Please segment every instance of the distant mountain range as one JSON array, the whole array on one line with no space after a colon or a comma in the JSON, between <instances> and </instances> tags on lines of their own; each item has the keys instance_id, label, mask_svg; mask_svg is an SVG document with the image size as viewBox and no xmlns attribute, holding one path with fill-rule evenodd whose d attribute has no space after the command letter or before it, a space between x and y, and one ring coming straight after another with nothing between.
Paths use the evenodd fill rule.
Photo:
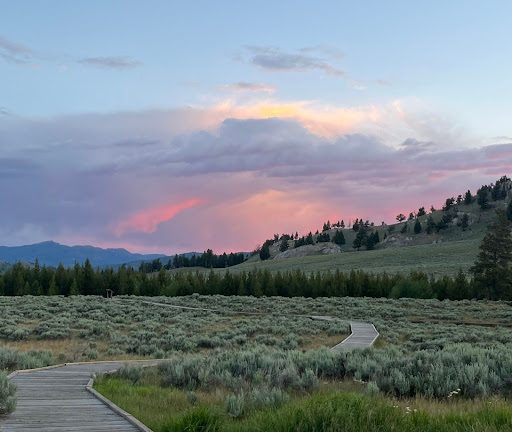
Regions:
<instances>
[{"instance_id":1,"label":"distant mountain range","mask_svg":"<svg viewBox=\"0 0 512 432\"><path fill-rule=\"evenodd\" d=\"M12 264L20 261L30 263L34 263L37 257L39 261L40 265L52 266L56 267L60 262L66 267L73 266L76 261L82 265L88 257L94 267L114 266L126 263L132 263L153 260L157 258L162 258L163 263L166 256L161 254L142 254L132 253L123 248L111 249L113 248L106 249L90 246L67 246L51 241L47 241L37 244L13 247L0 246L0 261L4 261Z\"/></svg>"}]
</instances>

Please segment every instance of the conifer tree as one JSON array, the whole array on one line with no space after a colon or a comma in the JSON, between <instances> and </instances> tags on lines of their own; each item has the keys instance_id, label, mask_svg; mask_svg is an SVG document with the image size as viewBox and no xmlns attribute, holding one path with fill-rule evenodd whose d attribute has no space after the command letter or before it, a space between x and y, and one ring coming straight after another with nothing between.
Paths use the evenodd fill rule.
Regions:
<instances>
[{"instance_id":1,"label":"conifer tree","mask_svg":"<svg viewBox=\"0 0 512 432\"><path fill-rule=\"evenodd\" d=\"M461 223L462 230L464 231L468 228L469 224L469 217L467 213L463 213L465 214L462 216Z\"/></svg>"},{"instance_id":2,"label":"conifer tree","mask_svg":"<svg viewBox=\"0 0 512 432\"><path fill-rule=\"evenodd\" d=\"M259 254L261 260L266 260L270 258L270 253L269 246L267 242L265 242L261 248Z\"/></svg>"},{"instance_id":3,"label":"conifer tree","mask_svg":"<svg viewBox=\"0 0 512 432\"><path fill-rule=\"evenodd\" d=\"M404 221L406 219L405 215L404 215L401 213L396 216L396 220L400 223Z\"/></svg>"},{"instance_id":4,"label":"conifer tree","mask_svg":"<svg viewBox=\"0 0 512 432\"><path fill-rule=\"evenodd\" d=\"M380 243L380 239L378 231L375 231L374 236L373 234L374 238L374 242L375 244Z\"/></svg>"},{"instance_id":5,"label":"conifer tree","mask_svg":"<svg viewBox=\"0 0 512 432\"><path fill-rule=\"evenodd\" d=\"M490 299L496 299L503 298L510 299L512 296L512 288L511 271L508 266L512 260L512 242L511 231L505 211L501 210L496 210L497 219L494 223L490 225L480 247L480 251L477 260L471 268L471 272L474 274L476 283L479 289L479 294L483 297Z\"/></svg>"},{"instance_id":6,"label":"conifer tree","mask_svg":"<svg viewBox=\"0 0 512 432\"><path fill-rule=\"evenodd\" d=\"M419 221L419 219L416 219L416 221L414 225L414 233L417 234L421 233L422 229L421 224Z\"/></svg>"},{"instance_id":7,"label":"conifer tree","mask_svg":"<svg viewBox=\"0 0 512 432\"><path fill-rule=\"evenodd\" d=\"M332 242L339 245L342 245L346 243L342 230L336 230L336 231L333 237Z\"/></svg>"},{"instance_id":8,"label":"conifer tree","mask_svg":"<svg viewBox=\"0 0 512 432\"><path fill-rule=\"evenodd\" d=\"M477 195L477 201L483 211L490 207L489 206L489 190L488 186L483 186L478 190Z\"/></svg>"},{"instance_id":9,"label":"conifer tree","mask_svg":"<svg viewBox=\"0 0 512 432\"><path fill-rule=\"evenodd\" d=\"M367 240L367 232L363 225L359 225L359 229L353 242L353 248L357 249L359 251L361 247L365 245Z\"/></svg>"},{"instance_id":10,"label":"conifer tree","mask_svg":"<svg viewBox=\"0 0 512 432\"><path fill-rule=\"evenodd\" d=\"M434 229L436 226L432 216L430 214L427 220L426 233L430 235L431 234L432 234Z\"/></svg>"},{"instance_id":11,"label":"conifer tree","mask_svg":"<svg viewBox=\"0 0 512 432\"><path fill-rule=\"evenodd\" d=\"M472 204L474 200L470 190L469 190L465 193L464 198L464 202L467 206L468 205Z\"/></svg>"}]
</instances>

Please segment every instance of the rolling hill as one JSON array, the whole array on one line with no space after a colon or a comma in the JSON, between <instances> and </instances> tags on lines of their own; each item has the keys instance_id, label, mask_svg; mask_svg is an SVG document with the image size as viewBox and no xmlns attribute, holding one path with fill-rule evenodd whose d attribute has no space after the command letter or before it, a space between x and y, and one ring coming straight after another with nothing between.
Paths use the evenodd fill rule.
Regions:
<instances>
[{"instance_id":1,"label":"rolling hill","mask_svg":"<svg viewBox=\"0 0 512 432\"><path fill-rule=\"evenodd\" d=\"M106 249L90 246L67 246L52 241L48 241L31 245L20 246L14 247L0 246L0 261L4 261L11 264L21 261L30 263L34 263L37 257L39 261L40 265L57 266L60 262L66 267L73 266L75 262L83 263L88 257L94 267L98 266L102 267L144 260L151 260L164 257L166 255L158 254L150 254L146 255L142 254L131 253L125 249Z\"/></svg>"}]
</instances>

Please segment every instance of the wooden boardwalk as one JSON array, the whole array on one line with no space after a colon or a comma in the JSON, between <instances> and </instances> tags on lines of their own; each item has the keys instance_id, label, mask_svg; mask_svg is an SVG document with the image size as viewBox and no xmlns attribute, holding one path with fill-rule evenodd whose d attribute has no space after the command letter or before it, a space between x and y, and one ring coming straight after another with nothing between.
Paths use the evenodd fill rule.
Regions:
<instances>
[{"instance_id":1,"label":"wooden boardwalk","mask_svg":"<svg viewBox=\"0 0 512 432\"><path fill-rule=\"evenodd\" d=\"M145 429L140 429L92 395L86 388L92 374L116 370L127 362L72 364L50 369L19 373L11 379L17 384L18 405L15 412L8 416L0 417L0 432L81 432L135 432ZM358 322L350 322L351 335L331 349L343 350L359 347L371 347L379 335L373 324ZM200 310L204 309L179 306L150 302L144 302L152 305ZM333 320L328 316L302 315L312 319ZM156 364L158 361L144 361L137 364Z\"/></svg>"},{"instance_id":2,"label":"wooden boardwalk","mask_svg":"<svg viewBox=\"0 0 512 432\"><path fill-rule=\"evenodd\" d=\"M86 390L91 374L115 370L127 362L114 363L97 363L74 365L68 365L56 368L17 374L12 379L17 385L18 406L15 412L8 416L0 417L0 432L63 432L67 431L102 432L112 431L117 432L135 432L140 430L127 420L112 410ZM138 362L138 364L154 364L154 361Z\"/></svg>"},{"instance_id":3,"label":"wooden boardwalk","mask_svg":"<svg viewBox=\"0 0 512 432\"><path fill-rule=\"evenodd\" d=\"M332 348L334 350L344 350L352 348L361 347L371 347L379 335L373 324L366 323L362 322L350 322L351 330L351 335L344 340L340 343Z\"/></svg>"}]
</instances>

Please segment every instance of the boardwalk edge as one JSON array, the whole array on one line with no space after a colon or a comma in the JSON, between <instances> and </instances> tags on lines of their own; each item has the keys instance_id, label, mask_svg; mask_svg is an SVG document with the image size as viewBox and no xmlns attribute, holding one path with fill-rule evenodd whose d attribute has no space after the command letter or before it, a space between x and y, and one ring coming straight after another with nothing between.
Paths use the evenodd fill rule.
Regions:
<instances>
[{"instance_id":1,"label":"boardwalk edge","mask_svg":"<svg viewBox=\"0 0 512 432\"><path fill-rule=\"evenodd\" d=\"M153 431L133 416L119 407L111 401L102 395L93 388L94 380L95 379L91 378L85 388L86 390L112 410L143 432L153 432Z\"/></svg>"}]
</instances>

